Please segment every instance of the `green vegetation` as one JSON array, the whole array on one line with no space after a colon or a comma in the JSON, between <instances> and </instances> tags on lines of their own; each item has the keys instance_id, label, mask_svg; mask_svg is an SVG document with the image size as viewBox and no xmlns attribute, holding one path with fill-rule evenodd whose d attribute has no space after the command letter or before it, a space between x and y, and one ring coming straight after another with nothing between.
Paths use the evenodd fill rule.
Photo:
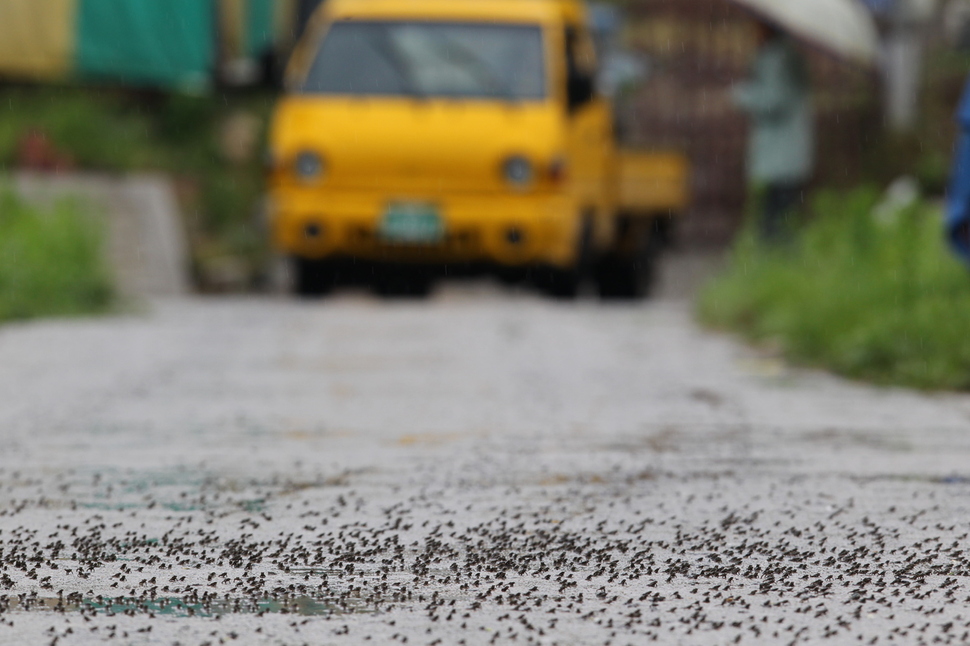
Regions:
<instances>
[{"instance_id":1,"label":"green vegetation","mask_svg":"<svg viewBox=\"0 0 970 646\"><path fill-rule=\"evenodd\" d=\"M788 248L770 249L758 244L749 232L737 245L726 274L712 282L701 295L698 308L701 319L709 325L741 333L752 340L779 347L789 359L803 364L824 367L844 375L881 383L932 389L970 389L970 340L965 323L970 320L970 273L953 258L943 239L938 209L920 203L887 212L874 209L879 195L870 188L847 193L824 192L815 199L810 220Z\"/></svg>"},{"instance_id":2,"label":"green vegetation","mask_svg":"<svg viewBox=\"0 0 970 646\"><path fill-rule=\"evenodd\" d=\"M137 151L147 143L146 123L135 115L121 115L110 109L94 95L71 94L52 91L34 92L6 90L0 95L3 118L0 122L0 164L8 168L17 164L18 150L25 135L33 131L44 133L55 149L71 159L78 167L114 171L124 170L135 166Z\"/></svg>"},{"instance_id":3,"label":"green vegetation","mask_svg":"<svg viewBox=\"0 0 970 646\"><path fill-rule=\"evenodd\" d=\"M103 252L104 234L96 219L85 213L78 203L63 202L46 211L27 206L8 191L0 191L0 320L24 319L45 316L64 316L99 313L109 310L115 299L110 273L105 264Z\"/></svg>"},{"instance_id":4,"label":"green vegetation","mask_svg":"<svg viewBox=\"0 0 970 646\"><path fill-rule=\"evenodd\" d=\"M200 287L210 287L213 266L225 267L227 258L245 283L257 279L265 257L263 237L257 228L255 217L263 188L261 142L275 96L267 92L250 92L216 96L190 96L67 87L10 87L0 90L0 170L28 167L25 140L33 133L39 133L45 141L40 147L58 167L89 171L117 172L164 171L175 179L186 218L196 274ZM224 128L237 115L245 115L255 127L251 153L228 159L222 139ZM237 140L246 138L246 130L228 136Z\"/></svg>"}]
</instances>

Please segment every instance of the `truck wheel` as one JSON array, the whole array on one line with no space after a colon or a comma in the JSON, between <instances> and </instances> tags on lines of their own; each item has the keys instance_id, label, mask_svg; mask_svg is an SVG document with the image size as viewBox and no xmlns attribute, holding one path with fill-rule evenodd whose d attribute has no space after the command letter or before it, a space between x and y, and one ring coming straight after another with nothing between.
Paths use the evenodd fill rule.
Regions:
<instances>
[{"instance_id":1,"label":"truck wheel","mask_svg":"<svg viewBox=\"0 0 970 646\"><path fill-rule=\"evenodd\" d=\"M583 284L590 273L592 252L592 224L590 219L586 218L578 241L575 264L567 268L553 267L542 267L532 271L532 283L544 294L553 298L563 300L575 300L579 295Z\"/></svg>"},{"instance_id":2,"label":"truck wheel","mask_svg":"<svg viewBox=\"0 0 970 646\"><path fill-rule=\"evenodd\" d=\"M661 239L647 228L637 236L636 243L630 252L623 254L614 252L606 256L599 262L595 272L599 295L604 300L638 300L646 298L650 295L655 279L657 261L660 253Z\"/></svg>"},{"instance_id":3,"label":"truck wheel","mask_svg":"<svg viewBox=\"0 0 970 646\"><path fill-rule=\"evenodd\" d=\"M423 298L429 296L434 286L434 280L431 272L425 269L403 265L391 265L381 268L377 273L374 280L374 287L377 294L387 298Z\"/></svg>"},{"instance_id":4,"label":"truck wheel","mask_svg":"<svg viewBox=\"0 0 970 646\"><path fill-rule=\"evenodd\" d=\"M533 284L544 294L555 299L570 300L577 298L579 294L583 276L581 271L577 269L563 269L551 267L544 267L534 271L532 277Z\"/></svg>"},{"instance_id":5,"label":"truck wheel","mask_svg":"<svg viewBox=\"0 0 970 646\"><path fill-rule=\"evenodd\" d=\"M501 266L493 270L495 278L503 285L509 287L516 287L522 284L528 277L528 270L522 267Z\"/></svg>"},{"instance_id":6,"label":"truck wheel","mask_svg":"<svg viewBox=\"0 0 970 646\"><path fill-rule=\"evenodd\" d=\"M292 264L293 274L293 292L300 297L309 298L322 296L330 293L336 285L336 270L331 262L324 260L314 260L302 258L294 258Z\"/></svg>"}]
</instances>

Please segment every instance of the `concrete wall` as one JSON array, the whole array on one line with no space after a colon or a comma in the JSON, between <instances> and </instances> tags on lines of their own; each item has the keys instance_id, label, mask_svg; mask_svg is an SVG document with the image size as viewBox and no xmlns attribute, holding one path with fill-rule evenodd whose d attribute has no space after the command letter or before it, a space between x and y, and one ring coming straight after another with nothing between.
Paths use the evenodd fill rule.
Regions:
<instances>
[{"instance_id":1,"label":"concrete wall","mask_svg":"<svg viewBox=\"0 0 970 646\"><path fill-rule=\"evenodd\" d=\"M140 175L117 177L94 174L48 174L20 173L13 177L13 185L20 195L29 201L41 204L49 204L60 199L78 199L91 206L91 212L105 218L109 234L106 251L121 293L130 296L159 296L185 294L191 291L188 248L182 220L174 190L166 177L158 175Z\"/></svg>"}]
</instances>

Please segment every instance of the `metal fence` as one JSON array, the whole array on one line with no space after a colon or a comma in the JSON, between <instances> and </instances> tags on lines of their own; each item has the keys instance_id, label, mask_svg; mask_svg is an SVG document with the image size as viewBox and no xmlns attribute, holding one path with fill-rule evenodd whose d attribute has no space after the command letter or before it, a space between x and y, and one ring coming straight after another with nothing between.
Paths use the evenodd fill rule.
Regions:
<instances>
[{"instance_id":1,"label":"metal fence","mask_svg":"<svg viewBox=\"0 0 970 646\"><path fill-rule=\"evenodd\" d=\"M624 109L628 135L632 144L653 148L672 148L688 152L693 166L691 210L684 219L678 236L683 245L721 245L730 240L742 223L748 191L745 176L746 121L733 105L728 94L731 86L745 77L755 50L755 33L750 15L723 0L637 0L626 5L628 24L624 38L628 46L649 58L651 76ZM814 96L818 125L818 165L815 183L836 184L858 181L867 142L881 130L874 74L839 61L822 52L804 48L812 71Z\"/></svg>"}]
</instances>

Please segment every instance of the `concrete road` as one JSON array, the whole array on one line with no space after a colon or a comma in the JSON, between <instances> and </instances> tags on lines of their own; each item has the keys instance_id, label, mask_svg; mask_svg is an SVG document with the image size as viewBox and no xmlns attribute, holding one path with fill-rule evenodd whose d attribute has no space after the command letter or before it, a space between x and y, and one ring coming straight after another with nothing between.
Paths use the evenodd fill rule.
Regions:
<instances>
[{"instance_id":1,"label":"concrete road","mask_svg":"<svg viewBox=\"0 0 970 646\"><path fill-rule=\"evenodd\" d=\"M427 303L386 303L355 294L313 304L280 299L179 300L156 303L147 314L113 319L10 325L0 331L0 644L491 644L968 643L970 632L970 398L867 388L814 372L789 369L774 359L694 327L687 304L667 301L629 307L557 303L475 286L447 289Z\"/></svg>"}]
</instances>

